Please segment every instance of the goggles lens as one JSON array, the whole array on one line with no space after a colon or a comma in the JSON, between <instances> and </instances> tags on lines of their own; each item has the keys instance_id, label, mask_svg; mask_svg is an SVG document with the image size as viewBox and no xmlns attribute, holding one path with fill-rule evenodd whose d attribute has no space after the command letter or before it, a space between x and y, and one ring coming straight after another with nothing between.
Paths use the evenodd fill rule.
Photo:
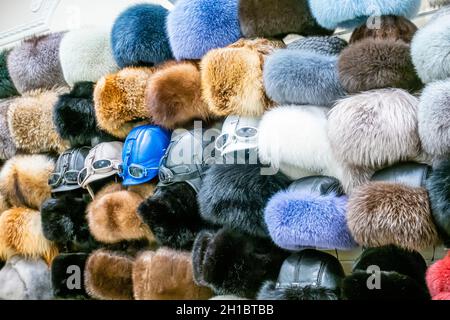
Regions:
<instances>
[{"instance_id":1,"label":"goggles lens","mask_svg":"<svg viewBox=\"0 0 450 320\"><path fill-rule=\"evenodd\" d=\"M112 162L109 160L96 160L92 165L92 166L94 170L105 169L112 167Z\"/></svg>"},{"instance_id":2,"label":"goggles lens","mask_svg":"<svg viewBox=\"0 0 450 320\"><path fill-rule=\"evenodd\" d=\"M82 185L85 180L87 176L87 168L85 168L81 170L78 175L78 184L81 185Z\"/></svg>"},{"instance_id":3,"label":"goggles lens","mask_svg":"<svg viewBox=\"0 0 450 320\"><path fill-rule=\"evenodd\" d=\"M145 177L146 175L146 169L142 167L136 165L132 165L128 168L128 172L130 176L137 179L141 179Z\"/></svg>"},{"instance_id":4,"label":"goggles lens","mask_svg":"<svg viewBox=\"0 0 450 320\"><path fill-rule=\"evenodd\" d=\"M71 170L72 171L67 171L64 175L64 179L67 184L76 184L78 183L78 179L79 171Z\"/></svg>"},{"instance_id":5,"label":"goggles lens","mask_svg":"<svg viewBox=\"0 0 450 320\"><path fill-rule=\"evenodd\" d=\"M236 131L236 135L239 137L244 138L252 138L256 136L258 132L258 131L256 128L252 127L242 127Z\"/></svg>"},{"instance_id":6,"label":"goggles lens","mask_svg":"<svg viewBox=\"0 0 450 320\"><path fill-rule=\"evenodd\" d=\"M60 184L61 180L61 175L58 173L52 173L48 180L48 185L52 187L56 187Z\"/></svg>"},{"instance_id":7,"label":"goggles lens","mask_svg":"<svg viewBox=\"0 0 450 320\"><path fill-rule=\"evenodd\" d=\"M220 150L224 148L226 145L229 138L229 134L222 134L216 139L215 143L216 149Z\"/></svg>"}]
</instances>

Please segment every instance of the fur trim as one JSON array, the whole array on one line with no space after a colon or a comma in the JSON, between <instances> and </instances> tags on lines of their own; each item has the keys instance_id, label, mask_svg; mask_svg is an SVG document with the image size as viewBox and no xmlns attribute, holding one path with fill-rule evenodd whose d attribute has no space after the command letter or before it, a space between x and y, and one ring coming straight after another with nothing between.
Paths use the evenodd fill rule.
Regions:
<instances>
[{"instance_id":1,"label":"fur trim","mask_svg":"<svg viewBox=\"0 0 450 320\"><path fill-rule=\"evenodd\" d=\"M7 57L9 53L10 52L6 50L2 50L1 52L0 50L0 99L8 98L19 94L14 86L14 85L9 74L9 72L7 66Z\"/></svg>"},{"instance_id":2,"label":"fur trim","mask_svg":"<svg viewBox=\"0 0 450 320\"><path fill-rule=\"evenodd\" d=\"M424 89L420 98L420 102L418 110L419 133L424 150L431 155L439 157L444 156L450 153L450 127L449 123L450 117L450 79L446 81L440 81L429 84Z\"/></svg>"},{"instance_id":3,"label":"fur trim","mask_svg":"<svg viewBox=\"0 0 450 320\"><path fill-rule=\"evenodd\" d=\"M9 206L6 201L5 197L1 194L0 195L0 216L2 212L8 210L9 208Z\"/></svg>"},{"instance_id":4,"label":"fur trim","mask_svg":"<svg viewBox=\"0 0 450 320\"><path fill-rule=\"evenodd\" d=\"M286 288L277 288L276 282L270 281L266 281L259 291L257 299L260 300L327 300L339 300L339 293L335 292L332 290L321 287L307 286L305 287L293 286Z\"/></svg>"},{"instance_id":5,"label":"fur trim","mask_svg":"<svg viewBox=\"0 0 450 320\"><path fill-rule=\"evenodd\" d=\"M442 293L446 293L450 296L450 252L443 259L436 262L428 268L426 275L426 280L428 288L433 299L438 295Z\"/></svg>"},{"instance_id":6,"label":"fur trim","mask_svg":"<svg viewBox=\"0 0 450 320\"><path fill-rule=\"evenodd\" d=\"M192 261L190 252L182 251L175 251L170 249L162 248L155 252L147 251L142 253L135 261L133 269L133 280L134 296L136 300L205 300L212 297L212 291L208 288L199 286L194 283L192 267Z\"/></svg>"},{"instance_id":7,"label":"fur trim","mask_svg":"<svg viewBox=\"0 0 450 320\"><path fill-rule=\"evenodd\" d=\"M422 188L414 188L399 184L379 182L372 182L355 190L349 199L347 221L350 231L357 242L361 245L368 247L375 247L392 244L410 250L421 250L438 243L438 234L431 215L427 191Z\"/></svg>"},{"instance_id":8,"label":"fur trim","mask_svg":"<svg viewBox=\"0 0 450 320\"><path fill-rule=\"evenodd\" d=\"M428 0L429 4L433 7L443 6L448 5L450 4L450 0Z\"/></svg>"},{"instance_id":9,"label":"fur trim","mask_svg":"<svg viewBox=\"0 0 450 320\"><path fill-rule=\"evenodd\" d=\"M10 103L12 102L12 99L8 99L4 100L0 100L0 160L6 160L12 158L16 153L16 147L9 131L7 115Z\"/></svg>"},{"instance_id":10,"label":"fur trim","mask_svg":"<svg viewBox=\"0 0 450 320\"><path fill-rule=\"evenodd\" d=\"M338 67L340 80L345 90L350 93L357 93L363 91L393 87L408 90L413 92L418 90L423 86L415 71L410 54L410 46L402 41L395 41L369 38L357 42L344 49L339 58Z\"/></svg>"},{"instance_id":11,"label":"fur trim","mask_svg":"<svg viewBox=\"0 0 450 320\"><path fill-rule=\"evenodd\" d=\"M95 27L87 27L80 29L71 31L65 34L61 42L59 55L65 80L70 86L74 86L78 82L96 82L104 75L118 71L118 67L112 54L111 39L110 30L105 28Z\"/></svg>"},{"instance_id":12,"label":"fur trim","mask_svg":"<svg viewBox=\"0 0 450 320\"><path fill-rule=\"evenodd\" d=\"M348 200L346 196L339 197L334 194L324 195L315 192L281 191L271 198L266 207L264 213L266 222L271 238L276 244L282 248L295 251L307 247L314 247L322 249L331 249L350 250L357 246L348 229L346 222L346 207Z\"/></svg>"},{"instance_id":13,"label":"fur trim","mask_svg":"<svg viewBox=\"0 0 450 320\"><path fill-rule=\"evenodd\" d=\"M9 205L18 207L23 206L38 210L44 200L50 197L51 193L51 189L48 185L48 178L54 169L55 163L53 159L43 155L23 155L16 156L5 163L0 173L0 191Z\"/></svg>"},{"instance_id":14,"label":"fur trim","mask_svg":"<svg viewBox=\"0 0 450 320\"><path fill-rule=\"evenodd\" d=\"M428 83L440 80L444 80L450 77L450 40L447 38L450 31L450 24L449 13L447 13L438 17L419 30L416 34L411 45L411 54L414 65L418 74L424 83Z\"/></svg>"},{"instance_id":15,"label":"fur trim","mask_svg":"<svg viewBox=\"0 0 450 320\"><path fill-rule=\"evenodd\" d=\"M327 0L309 0L310 9L313 15L321 26L331 30L335 29L339 26L349 28L355 27L364 24L369 17L373 17L374 13L378 16L394 15L395 16L414 17L420 9L421 0L405 0L401 1L383 0L353 0L335 1L331 2Z\"/></svg>"},{"instance_id":16,"label":"fur trim","mask_svg":"<svg viewBox=\"0 0 450 320\"><path fill-rule=\"evenodd\" d=\"M181 127L190 123L197 119L204 120L208 119L208 111L207 106L201 96L201 87L200 72L197 65L187 62L181 62L181 63L168 66L156 72L151 78L147 86L145 96L145 103L148 108L154 123L165 127L169 129L174 129Z\"/></svg>"},{"instance_id":17,"label":"fur trim","mask_svg":"<svg viewBox=\"0 0 450 320\"><path fill-rule=\"evenodd\" d=\"M107 75L100 80L97 84L94 91L94 96L95 112L99 127L117 138L125 138L134 127L141 124L143 119L147 119L148 123L149 114L148 109L145 104L145 89L150 78L155 70L152 68L126 68L116 73Z\"/></svg>"},{"instance_id":18,"label":"fur trim","mask_svg":"<svg viewBox=\"0 0 450 320\"><path fill-rule=\"evenodd\" d=\"M152 66L173 58L168 38L165 27L165 23L168 13L167 9L158 4L138 4L130 7L120 14L114 23L111 36L111 40L114 57L119 66L122 68L130 66Z\"/></svg>"},{"instance_id":19,"label":"fur trim","mask_svg":"<svg viewBox=\"0 0 450 320\"><path fill-rule=\"evenodd\" d=\"M225 47L241 38L241 34L239 22L239 15L238 0L224 0L220 1L212 0L178 0L174 8L169 14L167 20L167 28L171 47L174 55L177 60L190 59L200 59L209 51L213 49Z\"/></svg>"},{"instance_id":20,"label":"fur trim","mask_svg":"<svg viewBox=\"0 0 450 320\"><path fill-rule=\"evenodd\" d=\"M255 236L268 237L268 231L263 219L264 208L269 198L277 192L288 187L290 182L288 178L280 173L273 175L261 175L261 165L241 165L216 165L209 169L204 177L203 182L198 194L198 201L202 217L213 224L230 228ZM255 193L254 190L260 190Z\"/></svg>"},{"instance_id":21,"label":"fur trim","mask_svg":"<svg viewBox=\"0 0 450 320\"><path fill-rule=\"evenodd\" d=\"M213 289L215 293L221 295L230 294L248 298L255 298L260 287L263 282L269 280L276 280L280 268L283 261L287 256L287 253L277 248L268 240L261 238L250 237L227 229L222 229L216 233L208 231L203 231L197 236L192 253L193 261L194 278L197 284L202 285L206 285Z\"/></svg>"},{"instance_id":22,"label":"fur trim","mask_svg":"<svg viewBox=\"0 0 450 320\"><path fill-rule=\"evenodd\" d=\"M54 259L51 268L52 285L54 294L57 298L68 299L83 299L88 297L84 285L84 276L85 266L88 255L84 253L69 253L65 254L61 254ZM80 277L75 282L72 275L79 275ZM76 282L79 281L80 287L74 286L79 283ZM82 274L77 274L79 269ZM73 268L78 266L78 269Z\"/></svg>"},{"instance_id":23,"label":"fur trim","mask_svg":"<svg viewBox=\"0 0 450 320\"><path fill-rule=\"evenodd\" d=\"M304 50L311 51L318 54L327 55L337 55L348 45L347 41L343 39L336 36L314 36L310 37L300 38L288 44L286 48L293 50Z\"/></svg>"},{"instance_id":24,"label":"fur trim","mask_svg":"<svg viewBox=\"0 0 450 320\"><path fill-rule=\"evenodd\" d=\"M339 101L329 114L328 134L333 152L338 159L352 166L372 168L379 168L403 161L411 160L417 157L421 152L421 146L418 131L417 119L418 99L403 90L397 89L383 89L366 92L345 98Z\"/></svg>"},{"instance_id":25,"label":"fur trim","mask_svg":"<svg viewBox=\"0 0 450 320\"><path fill-rule=\"evenodd\" d=\"M8 111L8 125L14 142L18 149L26 153L41 153L52 152L61 153L69 148L69 144L65 141L61 139L52 120L54 106L57 101L59 94L65 93L65 90L43 91L37 91L29 92L25 95L12 101Z\"/></svg>"},{"instance_id":26,"label":"fur trim","mask_svg":"<svg viewBox=\"0 0 450 320\"><path fill-rule=\"evenodd\" d=\"M282 38L289 34L299 34L304 36L317 35L330 35L332 32L320 27L312 16L308 4L308 0L280 0L276 1L270 0L239 0L239 18L241 30L245 38L260 37L275 37Z\"/></svg>"},{"instance_id":27,"label":"fur trim","mask_svg":"<svg viewBox=\"0 0 450 320\"><path fill-rule=\"evenodd\" d=\"M92 253L87 260L85 268L84 279L84 283L86 290L91 297L102 300L133 300L133 294L132 271L134 260L132 257L118 252L113 252L101 249Z\"/></svg>"},{"instance_id":28,"label":"fur trim","mask_svg":"<svg viewBox=\"0 0 450 320\"><path fill-rule=\"evenodd\" d=\"M271 99L280 104L291 104L328 106L334 103L338 99L346 95L339 81L337 66L338 57L314 53L315 52L300 50L280 50L269 56L264 65L264 85L268 95Z\"/></svg>"},{"instance_id":29,"label":"fur trim","mask_svg":"<svg viewBox=\"0 0 450 320\"><path fill-rule=\"evenodd\" d=\"M35 36L26 40L12 50L8 56L7 62L9 73L17 90L23 94L24 92L39 89L52 89L52 88L66 85L63 74L59 57L59 49L64 33L54 33L49 35Z\"/></svg>"}]
</instances>

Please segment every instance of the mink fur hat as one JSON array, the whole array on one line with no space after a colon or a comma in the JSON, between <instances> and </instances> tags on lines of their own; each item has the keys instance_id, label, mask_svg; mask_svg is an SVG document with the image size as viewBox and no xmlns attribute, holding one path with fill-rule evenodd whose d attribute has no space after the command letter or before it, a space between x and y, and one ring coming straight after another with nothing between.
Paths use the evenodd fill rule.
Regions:
<instances>
[{"instance_id":1,"label":"mink fur hat","mask_svg":"<svg viewBox=\"0 0 450 320\"><path fill-rule=\"evenodd\" d=\"M177 60L201 59L207 52L213 49L225 47L237 41L241 36L241 32L239 22L239 0L177 0L175 7L169 14L167 20L167 29L173 54Z\"/></svg>"},{"instance_id":2,"label":"mink fur hat","mask_svg":"<svg viewBox=\"0 0 450 320\"><path fill-rule=\"evenodd\" d=\"M400 1L384 0L337 0L333 1L323 0L308 0L312 14L321 26L331 30L338 28L336 27L353 28L362 25L370 18L376 16L383 16L387 15L402 16L408 18L414 17L420 9L421 0L404 0Z\"/></svg>"},{"instance_id":3,"label":"mink fur hat","mask_svg":"<svg viewBox=\"0 0 450 320\"><path fill-rule=\"evenodd\" d=\"M8 98L19 94L16 89L9 74L9 72L7 66L7 57L10 51L6 50L1 50L0 53L0 99Z\"/></svg>"},{"instance_id":4,"label":"mink fur hat","mask_svg":"<svg viewBox=\"0 0 450 320\"><path fill-rule=\"evenodd\" d=\"M289 34L297 34L305 36L318 35L327 35L333 32L320 27L317 23L314 17L312 17L307 0L280 0L276 1L270 0L239 0L239 20L242 33L246 38L259 37L282 38Z\"/></svg>"},{"instance_id":5,"label":"mink fur hat","mask_svg":"<svg viewBox=\"0 0 450 320\"><path fill-rule=\"evenodd\" d=\"M262 175L260 165L244 165L236 164L234 165L214 165L207 171L198 195L198 200L201 216L206 220L215 225L222 226L255 236L264 237L268 237L268 231L263 219L264 208L270 197L279 191L286 188L289 184L289 180L284 174L280 173L273 175ZM260 190L255 193L254 190Z\"/></svg>"},{"instance_id":6,"label":"mink fur hat","mask_svg":"<svg viewBox=\"0 0 450 320\"><path fill-rule=\"evenodd\" d=\"M59 49L64 33L55 33L41 36L35 36L24 41L10 52L7 59L8 70L15 86L19 92L23 94L24 92L39 89L52 89L52 88L66 85L63 74L59 57Z\"/></svg>"},{"instance_id":7,"label":"mink fur hat","mask_svg":"<svg viewBox=\"0 0 450 320\"><path fill-rule=\"evenodd\" d=\"M432 217L428 194L425 188L426 178L429 173L429 166L413 163L403 163L377 172L372 178L371 182L355 189L350 197L347 209L347 223L351 233L358 244L367 247L377 247L387 245L394 245L409 250L421 250L439 243L438 233Z\"/></svg>"},{"instance_id":8,"label":"mink fur hat","mask_svg":"<svg viewBox=\"0 0 450 320\"><path fill-rule=\"evenodd\" d=\"M60 137L52 120L54 107L58 99L59 95L66 92L62 89L47 91L38 90L36 91L31 91L21 97L14 99L11 103L8 110L8 126L14 142L18 150L27 153L45 153L50 152L57 153L61 153L69 148L69 144Z\"/></svg>"},{"instance_id":9,"label":"mink fur hat","mask_svg":"<svg viewBox=\"0 0 450 320\"><path fill-rule=\"evenodd\" d=\"M284 47L282 42L259 39L252 40L242 39L226 48L212 50L206 54L201 63L201 76L203 97L207 104L211 113L216 116L221 117L231 115L236 115L254 117L260 116L274 104L266 95L263 84L263 69L265 57L277 48Z\"/></svg>"},{"instance_id":10,"label":"mink fur hat","mask_svg":"<svg viewBox=\"0 0 450 320\"><path fill-rule=\"evenodd\" d=\"M86 27L81 29L69 31L63 38L61 42L59 54L65 80L70 86L74 86L77 82L97 82L103 76L117 71L118 67L112 54L111 39L110 31L108 28L92 27Z\"/></svg>"},{"instance_id":11,"label":"mink fur hat","mask_svg":"<svg viewBox=\"0 0 450 320\"><path fill-rule=\"evenodd\" d=\"M84 276L85 266L88 256L86 253L65 253L59 255L53 260L51 268L51 277L53 292L56 297L62 299L84 299L88 298L85 288L84 281Z\"/></svg>"},{"instance_id":12,"label":"mink fur hat","mask_svg":"<svg viewBox=\"0 0 450 320\"><path fill-rule=\"evenodd\" d=\"M313 176L297 180L286 190L277 193L269 201L264 211L265 221L271 237L275 244L284 249L295 251L308 247L323 249L351 250L357 246L348 229L346 222L346 208L348 201L338 180L330 177Z\"/></svg>"},{"instance_id":13,"label":"mink fur hat","mask_svg":"<svg viewBox=\"0 0 450 320\"><path fill-rule=\"evenodd\" d=\"M430 298L425 282L426 263L422 256L417 252L413 251L406 251L394 246L386 246L384 247L367 249L361 254L353 268L352 274L348 276L344 279L342 292L344 299L351 300L427 300ZM371 270L374 266L378 267L380 272ZM374 277L380 278L378 284ZM369 288L368 284L373 285L373 288Z\"/></svg>"},{"instance_id":14,"label":"mink fur hat","mask_svg":"<svg viewBox=\"0 0 450 320\"><path fill-rule=\"evenodd\" d=\"M0 271L0 300L49 300L53 298L49 267L40 259L27 259L17 255L9 259L4 267Z\"/></svg>"},{"instance_id":15,"label":"mink fur hat","mask_svg":"<svg viewBox=\"0 0 450 320\"><path fill-rule=\"evenodd\" d=\"M145 104L148 109L154 123L169 129L175 129L187 125L192 124L194 120L207 120L209 113L207 106L202 97L201 92L201 81L200 72L198 64L189 62L181 62L174 64L168 64L156 72L150 79L147 85L145 93Z\"/></svg>"},{"instance_id":16,"label":"mink fur hat","mask_svg":"<svg viewBox=\"0 0 450 320\"><path fill-rule=\"evenodd\" d=\"M9 131L7 115L10 103L12 102L12 99L6 99L4 100L0 100L0 160L6 160L12 158L16 153L16 147L11 135Z\"/></svg>"},{"instance_id":17,"label":"mink fur hat","mask_svg":"<svg viewBox=\"0 0 450 320\"><path fill-rule=\"evenodd\" d=\"M96 85L94 92L94 100L96 119L100 128L117 138L124 139L134 127L144 123L148 123L150 115L145 102L145 91L149 80L155 70L152 68L143 68L132 67L123 69L118 72L104 76Z\"/></svg>"},{"instance_id":18,"label":"mink fur hat","mask_svg":"<svg viewBox=\"0 0 450 320\"><path fill-rule=\"evenodd\" d=\"M423 148L427 153L435 157L444 157L450 153L450 78L445 81L439 81L428 84L422 92L418 109L419 133Z\"/></svg>"},{"instance_id":19,"label":"mink fur hat","mask_svg":"<svg viewBox=\"0 0 450 320\"><path fill-rule=\"evenodd\" d=\"M187 251L177 251L165 248L161 248L155 252L153 251L147 251L143 252L137 257L133 267L133 282L134 296L136 300L207 300L213 296L211 289L195 284L193 277L192 262L191 253Z\"/></svg>"},{"instance_id":20,"label":"mink fur hat","mask_svg":"<svg viewBox=\"0 0 450 320\"><path fill-rule=\"evenodd\" d=\"M426 280L428 288L433 300L450 300L450 252L448 252L447 256L440 260L436 262L428 268L426 275Z\"/></svg>"},{"instance_id":21,"label":"mink fur hat","mask_svg":"<svg viewBox=\"0 0 450 320\"><path fill-rule=\"evenodd\" d=\"M255 298L259 289L264 281L272 280L276 280L281 264L288 254L280 249L276 248L269 239L251 237L225 228L215 233L210 231L204 230L197 236L192 253L194 278L198 285L207 286L213 289L214 293L220 295L226 295L230 294L248 298Z\"/></svg>"},{"instance_id":22,"label":"mink fur hat","mask_svg":"<svg viewBox=\"0 0 450 320\"><path fill-rule=\"evenodd\" d=\"M166 19L169 11L160 5L154 4L138 4L130 7L120 14L115 21L112 30L111 39L113 54L118 65L122 68L130 66L152 66L173 58L166 30Z\"/></svg>"}]
</instances>

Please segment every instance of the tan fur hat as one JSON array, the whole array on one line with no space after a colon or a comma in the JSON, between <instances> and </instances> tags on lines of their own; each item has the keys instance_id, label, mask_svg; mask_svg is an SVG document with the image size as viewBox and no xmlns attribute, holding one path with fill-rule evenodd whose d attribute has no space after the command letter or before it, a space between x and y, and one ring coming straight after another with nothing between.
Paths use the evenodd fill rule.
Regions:
<instances>
[{"instance_id":1,"label":"tan fur hat","mask_svg":"<svg viewBox=\"0 0 450 320\"><path fill-rule=\"evenodd\" d=\"M136 300L205 300L211 298L213 294L209 288L196 285L193 278L192 261L190 252L178 251L166 248L162 248L155 252L151 251L144 252L137 257L133 269L133 279L134 295Z\"/></svg>"}]
</instances>

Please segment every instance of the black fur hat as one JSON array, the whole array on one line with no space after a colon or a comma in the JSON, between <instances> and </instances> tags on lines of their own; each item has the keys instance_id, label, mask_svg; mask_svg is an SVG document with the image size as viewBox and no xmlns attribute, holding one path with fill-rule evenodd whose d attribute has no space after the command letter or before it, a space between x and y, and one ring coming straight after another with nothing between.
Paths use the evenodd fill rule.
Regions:
<instances>
[{"instance_id":1,"label":"black fur hat","mask_svg":"<svg viewBox=\"0 0 450 320\"><path fill-rule=\"evenodd\" d=\"M228 227L254 236L269 237L268 231L264 221L264 209L270 197L279 191L288 187L290 183L289 179L281 173L273 175L265 175L261 174L261 165L238 165L214 165L207 171L201 188L198 195L198 199L200 208L200 213L204 219L216 225Z\"/></svg>"},{"instance_id":2,"label":"black fur hat","mask_svg":"<svg viewBox=\"0 0 450 320\"><path fill-rule=\"evenodd\" d=\"M225 228L224 228L215 233L213 231L205 230L199 233L194 243L192 256L193 260L194 279L198 285L210 287L216 294L223 295L230 294L248 298L255 298L259 289L264 281L273 280L277 279L278 271L283 261L288 254L274 245L270 240L250 236Z\"/></svg>"},{"instance_id":3,"label":"black fur hat","mask_svg":"<svg viewBox=\"0 0 450 320\"><path fill-rule=\"evenodd\" d=\"M419 253L414 251L407 251L394 246L384 246L386 247L371 248L364 251L355 264L352 274L344 278L342 294L345 299L354 300L426 300L430 298L425 282L425 275L427 266L425 261ZM379 268L380 272L370 272L369 267L375 267ZM367 284L373 284L375 288L369 288ZM377 289L377 276L379 280Z\"/></svg>"},{"instance_id":4,"label":"black fur hat","mask_svg":"<svg viewBox=\"0 0 450 320\"><path fill-rule=\"evenodd\" d=\"M51 273L53 292L55 297L65 299L85 299L89 298L86 292L84 284L84 273L86 261L88 257L88 254L82 253L68 253L66 254L61 254L53 260L51 268Z\"/></svg>"}]
</instances>

